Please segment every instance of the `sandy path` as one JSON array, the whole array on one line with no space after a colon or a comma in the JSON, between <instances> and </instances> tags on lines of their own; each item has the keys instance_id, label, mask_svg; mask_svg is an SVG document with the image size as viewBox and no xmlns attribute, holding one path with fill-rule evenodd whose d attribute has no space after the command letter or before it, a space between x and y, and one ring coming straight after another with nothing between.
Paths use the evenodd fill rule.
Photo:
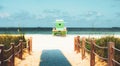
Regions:
<instances>
[{"instance_id":1,"label":"sandy path","mask_svg":"<svg viewBox=\"0 0 120 66\"><path fill-rule=\"evenodd\" d=\"M26 37L30 37L31 36L33 39L33 43L32 41L33 45L33 51L32 55L28 55L25 59L26 60L21 61L18 65L17 63L17 66L40 66L40 62L42 61L41 59L42 51L45 50L56 50L56 49L62 52L63 55L68 61L71 65L72 66L90 66L89 63L89 59L87 58L83 60L81 59L81 55L80 53L78 54L75 53L73 49L74 43L73 45L74 36L76 35L69 35L65 37L58 37L50 35L30 35L26 35Z\"/></svg>"}]
</instances>

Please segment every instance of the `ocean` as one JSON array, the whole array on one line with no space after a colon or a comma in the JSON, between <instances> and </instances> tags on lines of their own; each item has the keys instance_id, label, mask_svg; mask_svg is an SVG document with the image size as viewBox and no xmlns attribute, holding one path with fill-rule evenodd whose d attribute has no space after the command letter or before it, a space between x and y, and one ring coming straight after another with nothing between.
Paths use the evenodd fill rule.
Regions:
<instances>
[{"instance_id":1,"label":"ocean","mask_svg":"<svg viewBox=\"0 0 120 66\"><path fill-rule=\"evenodd\" d=\"M27 34L52 34L52 28L47 28L49 27L45 28L47 27L42 28L44 27L26 27L28 28L24 27L23 28L13 27L9 28L11 27L7 28L0 28L0 34L18 34L22 33ZM120 28L67 28L67 34L87 34L88 35L95 34L99 35L100 33L100 35L103 34L116 35L120 35Z\"/></svg>"}]
</instances>

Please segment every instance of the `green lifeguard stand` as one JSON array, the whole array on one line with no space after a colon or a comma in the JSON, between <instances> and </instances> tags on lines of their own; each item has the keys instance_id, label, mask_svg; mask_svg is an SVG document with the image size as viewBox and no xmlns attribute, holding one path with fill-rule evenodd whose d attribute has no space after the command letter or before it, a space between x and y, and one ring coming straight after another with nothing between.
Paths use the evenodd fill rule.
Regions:
<instances>
[{"instance_id":1,"label":"green lifeguard stand","mask_svg":"<svg viewBox=\"0 0 120 66\"><path fill-rule=\"evenodd\" d=\"M66 36L67 32L67 30L65 26L64 25L64 20L56 20L55 27L54 29L53 27L52 34L55 35Z\"/></svg>"}]
</instances>

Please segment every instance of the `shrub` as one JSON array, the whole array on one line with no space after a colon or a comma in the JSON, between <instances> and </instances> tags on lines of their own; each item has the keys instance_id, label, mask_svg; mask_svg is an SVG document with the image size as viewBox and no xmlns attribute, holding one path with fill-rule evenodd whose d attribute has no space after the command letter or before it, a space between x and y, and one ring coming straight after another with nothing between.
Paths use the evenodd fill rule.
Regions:
<instances>
[{"instance_id":1,"label":"shrub","mask_svg":"<svg viewBox=\"0 0 120 66\"><path fill-rule=\"evenodd\" d=\"M10 43L13 42L16 44L14 45L18 45L19 44L19 40L22 39L24 43L26 41L24 35L13 35L15 36L4 34L6 35L0 35L0 44L4 44L4 49L6 50L10 48L11 47ZM7 60L9 56L10 57L12 53L11 54L12 50L9 51L5 52L4 53L4 61L6 58ZM7 62L4 62L4 66L8 66ZM27 45L25 44L24 44L23 47ZM16 51L17 51L17 49L13 49Z\"/></svg>"},{"instance_id":2,"label":"shrub","mask_svg":"<svg viewBox=\"0 0 120 66\"><path fill-rule=\"evenodd\" d=\"M18 45L20 39L21 39L25 42L26 41L24 35L15 35L17 36L13 35L15 36L9 35L0 35L0 44L4 44L4 49L6 49L10 48L10 43L13 42L16 44L14 45Z\"/></svg>"},{"instance_id":3,"label":"shrub","mask_svg":"<svg viewBox=\"0 0 120 66\"><path fill-rule=\"evenodd\" d=\"M106 37L96 38L95 37L96 43L96 44L102 47L108 47L108 44L107 46L108 42L114 42L115 44L115 48L120 49L120 38L119 38L112 36L104 36ZM108 49L103 49L96 47L95 48L95 52L100 56L106 58L108 58ZM116 61L120 62L120 52L115 50L115 55L114 56ZM86 44L86 48L90 50L90 45L88 44ZM89 41L88 38L87 41Z\"/></svg>"}]
</instances>

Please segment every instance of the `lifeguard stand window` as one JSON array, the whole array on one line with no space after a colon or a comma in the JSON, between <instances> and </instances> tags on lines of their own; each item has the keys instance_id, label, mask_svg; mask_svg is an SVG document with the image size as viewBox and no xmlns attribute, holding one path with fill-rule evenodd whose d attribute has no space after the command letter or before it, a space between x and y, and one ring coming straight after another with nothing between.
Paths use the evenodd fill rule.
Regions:
<instances>
[{"instance_id":1,"label":"lifeguard stand window","mask_svg":"<svg viewBox=\"0 0 120 66\"><path fill-rule=\"evenodd\" d=\"M60 21L56 22L56 30L64 30L64 22L63 21Z\"/></svg>"},{"instance_id":2,"label":"lifeguard stand window","mask_svg":"<svg viewBox=\"0 0 120 66\"><path fill-rule=\"evenodd\" d=\"M61 24L58 25L61 26Z\"/></svg>"}]
</instances>

